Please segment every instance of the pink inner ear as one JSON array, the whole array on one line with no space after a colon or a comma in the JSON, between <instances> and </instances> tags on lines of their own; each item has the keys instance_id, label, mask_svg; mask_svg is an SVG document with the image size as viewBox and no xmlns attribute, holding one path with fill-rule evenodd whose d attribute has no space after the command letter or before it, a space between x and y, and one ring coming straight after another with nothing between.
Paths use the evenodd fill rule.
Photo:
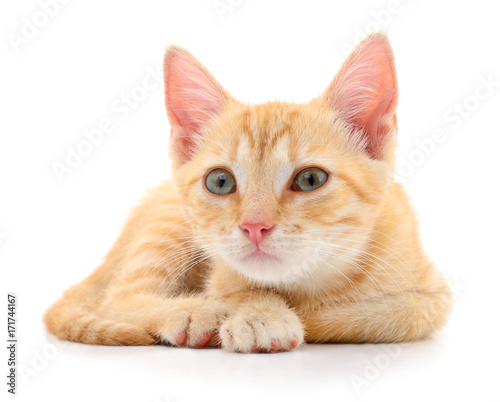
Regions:
<instances>
[{"instance_id":1,"label":"pink inner ear","mask_svg":"<svg viewBox=\"0 0 500 402\"><path fill-rule=\"evenodd\" d=\"M197 59L185 50L178 47L170 47L167 52L164 61L165 89L165 98L168 116L172 127L172 139L175 143L176 147L182 154L180 159L185 159L193 149L198 138L203 134L203 130L215 116L220 113L229 97L225 91Z\"/></svg>"},{"instance_id":2,"label":"pink inner ear","mask_svg":"<svg viewBox=\"0 0 500 402\"><path fill-rule=\"evenodd\" d=\"M341 117L354 126L362 130L365 138L368 153L374 158L382 157L383 149L389 138L391 131L396 128L395 123L395 113L398 91L392 50L386 36L381 34L373 34L366 39L351 53L325 94L331 106L340 113Z\"/></svg>"}]
</instances>

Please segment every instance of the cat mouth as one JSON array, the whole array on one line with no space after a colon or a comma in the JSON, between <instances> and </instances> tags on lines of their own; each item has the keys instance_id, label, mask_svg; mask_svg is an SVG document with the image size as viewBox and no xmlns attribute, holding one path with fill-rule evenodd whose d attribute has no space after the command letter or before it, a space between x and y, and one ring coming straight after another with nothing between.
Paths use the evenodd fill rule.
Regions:
<instances>
[{"instance_id":1,"label":"cat mouth","mask_svg":"<svg viewBox=\"0 0 500 402\"><path fill-rule=\"evenodd\" d=\"M256 249L256 250L249 254L244 257L243 256L243 261L248 262L278 262L282 260L278 257L272 254L265 252L264 251L260 249Z\"/></svg>"}]
</instances>

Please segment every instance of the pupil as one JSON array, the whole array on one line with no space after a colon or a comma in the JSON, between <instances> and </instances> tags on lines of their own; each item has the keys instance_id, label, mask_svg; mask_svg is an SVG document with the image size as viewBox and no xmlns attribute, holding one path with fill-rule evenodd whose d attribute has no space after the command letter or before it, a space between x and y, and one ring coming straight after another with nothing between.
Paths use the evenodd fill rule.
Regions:
<instances>
[{"instance_id":1,"label":"pupil","mask_svg":"<svg viewBox=\"0 0 500 402\"><path fill-rule=\"evenodd\" d=\"M304 175L305 179L308 181L310 186L313 186L314 184L314 177L312 173L308 172L307 171Z\"/></svg>"},{"instance_id":2,"label":"pupil","mask_svg":"<svg viewBox=\"0 0 500 402\"><path fill-rule=\"evenodd\" d=\"M219 182L219 184L218 182L219 187L223 187L226 181L226 175L225 173L221 173L218 178Z\"/></svg>"}]
</instances>

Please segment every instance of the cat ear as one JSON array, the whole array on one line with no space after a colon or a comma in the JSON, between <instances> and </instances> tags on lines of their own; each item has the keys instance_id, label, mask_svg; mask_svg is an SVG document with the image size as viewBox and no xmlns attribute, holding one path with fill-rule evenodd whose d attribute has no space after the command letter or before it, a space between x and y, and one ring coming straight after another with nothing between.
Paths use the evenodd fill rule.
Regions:
<instances>
[{"instance_id":1,"label":"cat ear","mask_svg":"<svg viewBox=\"0 0 500 402\"><path fill-rule=\"evenodd\" d=\"M171 126L171 147L175 158L182 162L188 161L213 118L220 114L227 103L231 100L230 96L196 58L184 49L176 46L170 46L166 51L164 59L165 102L168 116Z\"/></svg>"},{"instance_id":2,"label":"cat ear","mask_svg":"<svg viewBox=\"0 0 500 402\"><path fill-rule=\"evenodd\" d=\"M374 159L384 159L386 147L397 131L396 116L396 109L398 97L398 88L392 49L387 36L381 33L376 33L367 37L353 50L324 94L325 100L333 109L339 113L341 118L353 127L361 131L366 151Z\"/></svg>"}]
</instances>

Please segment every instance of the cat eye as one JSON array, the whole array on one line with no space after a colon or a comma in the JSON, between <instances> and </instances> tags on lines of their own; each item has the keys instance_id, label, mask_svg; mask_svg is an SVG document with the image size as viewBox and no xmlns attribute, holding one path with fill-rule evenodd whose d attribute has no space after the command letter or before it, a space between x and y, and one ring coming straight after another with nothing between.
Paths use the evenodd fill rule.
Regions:
<instances>
[{"instance_id":1,"label":"cat eye","mask_svg":"<svg viewBox=\"0 0 500 402\"><path fill-rule=\"evenodd\" d=\"M218 168L213 170L207 175L205 183L206 188L212 193L218 195L226 195L232 193L236 190L236 182L234 176L230 172L222 168Z\"/></svg>"},{"instance_id":2,"label":"cat eye","mask_svg":"<svg viewBox=\"0 0 500 402\"><path fill-rule=\"evenodd\" d=\"M297 174L294 179L292 185L292 190L305 192L314 190L322 186L326 183L328 176L326 172L319 168L314 167L310 167L304 169Z\"/></svg>"}]
</instances>

